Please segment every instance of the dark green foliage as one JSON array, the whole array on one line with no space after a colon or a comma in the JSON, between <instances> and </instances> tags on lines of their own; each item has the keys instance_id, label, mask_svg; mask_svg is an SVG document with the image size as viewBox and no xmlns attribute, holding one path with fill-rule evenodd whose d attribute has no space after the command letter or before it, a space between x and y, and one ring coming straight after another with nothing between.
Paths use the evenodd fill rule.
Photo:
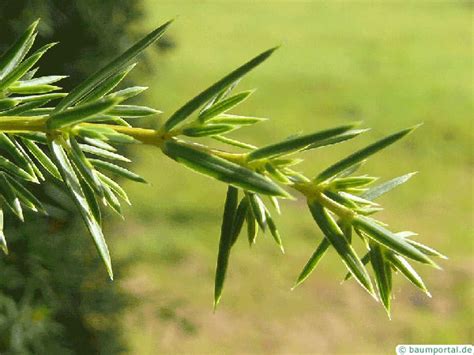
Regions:
<instances>
[{"instance_id":1,"label":"dark green foliage","mask_svg":"<svg viewBox=\"0 0 474 355\"><path fill-rule=\"evenodd\" d=\"M76 85L93 72L93 68L98 68L102 66L119 53L130 46L133 41L130 35L130 24L136 23L142 16L141 1L115 0L14 0L14 1L0 1L0 31L2 38L0 45L0 52L4 51L19 34L36 19L41 18L38 38L41 43L56 41L62 44L54 49L55 54L41 64L40 73L68 73L69 77L64 84L64 88L70 88ZM158 49L164 50L174 47L173 41L168 37L157 43Z\"/></svg>"},{"instance_id":2,"label":"dark green foliage","mask_svg":"<svg viewBox=\"0 0 474 355\"><path fill-rule=\"evenodd\" d=\"M101 265L91 244L78 233L70 232L79 229L72 218L73 212L64 211L64 219L42 218L29 215L31 222L16 230L7 227L5 231L11 249L9 255L0 258L0 267L3 271L0 275L0 354L91 354L100 352L106 354L117 354L125 349L118 326L120 317L125 307L132 300L119 289L118 284L108 283L103 273ZM120 265L116 265L116 269L121 270Z\"/></svg>"}]
</instances>

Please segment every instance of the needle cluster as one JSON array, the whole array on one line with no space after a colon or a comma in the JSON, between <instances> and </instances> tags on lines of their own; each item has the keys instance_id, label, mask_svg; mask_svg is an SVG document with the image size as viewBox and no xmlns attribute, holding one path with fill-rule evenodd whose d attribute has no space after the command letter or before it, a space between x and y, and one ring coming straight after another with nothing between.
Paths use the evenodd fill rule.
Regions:
<instances>
[{"instance_id":1,"label":"needle cluster","mask_svg":"<svg viewBox=\"0 0 474 355\"><path fill-rule=\"evenodd\" d=\"M270 57L276 48L265 51L233 71L197 95L177 110L156 130L137 127L134 122L136 118L160 114L155 108L126 104L127 100L143 92L147 87L136 86L117 89L121 82L135 65L134 59L165 32L171 22L160 26L68 93L62 92L58 84L65 76L54 75L36 77L36 63L55 43L48 44L30 53L37 33L35 21L0 58L0 247L7 253L7 243L3 230L3 210L8 211L23 221L23 208L46 215L48 208L32 193L31 184L40 184L47 179L54 179L69 192L92 238L109 275L113 279L111 259L102 228L102 209L108 207L122 216L121 203L130 203L127 193L113 177L117 176L143 183L145 179L123 166L131 160L117 152L117 146L123 144L141 144L154 145L166 156L191 169L228 185L217 258L214 299L216 307L221 297L231 251L245 225L249 245L253 245L260 233L269 232L283 253L283 243L271 211L280 212L280 200L293 198L293 192L305 198L310 212L323 236L297 279L295 287L308 278L328 250L333 248L347 269L346 280L352 278L375 299L379 299L389 314L392 295L392 274L399 273L429 296L425 285L411 263L439 266L431 259L444 256L434 249L414 240L415 233L408 231L393 231L384 223L373 216L383 208L376 202L377 198L409 180L414 174L407 174L376 185L377 177L357 172L368 158L403 138L416 128L404 129L356 151L309 178L296 168L304 160L296 154L309 150L317 150L354 139L367 130L359 128L360 123L351 123L325 130L292 137L273 144L257 147L230 137L231 132L265 121L265 119L232 113L234 108L251 96L252 91L235 92L235 88L243 76ZM235 149L231 152L198 142L203 136ZM355 243L361 243L366 252L361 258L354 249Z\"/></svg>"}]
</instances>

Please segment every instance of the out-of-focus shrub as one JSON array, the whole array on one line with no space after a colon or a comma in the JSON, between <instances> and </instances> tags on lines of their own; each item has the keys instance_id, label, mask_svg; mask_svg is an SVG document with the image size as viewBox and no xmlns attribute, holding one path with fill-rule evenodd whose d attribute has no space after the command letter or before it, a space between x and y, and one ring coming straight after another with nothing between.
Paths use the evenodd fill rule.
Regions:
<instances>
[{"instance_id":1,"label":"out-of-focus shrub","mask_svg":"<svg viewBox=\"0 0 474 355\"><path fill-rule=\"evenodd\" d=\"M54 231L57 225L53 223L43 229L44 221L38 221L8 233L10 248L10 255L0 258L0 267L3 271L0 275L0 352L45 354L68 353L117 353L124 348L121 339L118 319L129 300L116 284L107 282L100 263L95 254L95 250L86 247L90 242L75 222L59 231ZM27 216L34 220L35 216Z\"/></svg>"},{"instance_id":2,"label":"out-of-focus shrub","mask_svg":"<svg viewBox=\"0 0 474 355\"><path fill-rule=\"evenodd\" d=\"M0 51L6 49L15 37L36 19L40 18L38 44L49 42L61 42L41 64L40 71L46 75L53 73L71 76L61 83L67 89L74 86L132 44L135 32L140 31L139 20L142 15L142 5L140 0L131 1L127 0L7 0L0 2L0 33L2 34L0 42ZM173 42L167 37L163 37L157 44L158 49L165 50L173 47Z\"/></svg>"},{"instance_id":3,"label":"out-of-focus shrub","mask_svg":"<svg viewBox=\"0 0 474 355\"><path fill-rule=\"evenodd\" d=\"M68 211L69 201L65 200L62 207L57 204L47 223L32 215L26 215L30 223L22 224L13 219L6 222L10 255L0 257L0 353L65 354L69 353L92 354L115 354L124 349L118 318L130 299L117 285L108 281L92 244L76 215ZM124 0L9 0L0 2L0 52L6 49L33 20L41 18L38 44L50 41L59 41L60 45L55 47L54 54L42 62L40 71L46 75L51 73L66 74L70 76L63 84L66 90L81 81L132 43L133 29L141 15L141 2ZM165 39L159 43L158 48L168 49L173 43ZM120 274L120 265L116 262L114 267L116 274ZM45 189L57 194L59 190Z\"/></svg>"}]
</instances>

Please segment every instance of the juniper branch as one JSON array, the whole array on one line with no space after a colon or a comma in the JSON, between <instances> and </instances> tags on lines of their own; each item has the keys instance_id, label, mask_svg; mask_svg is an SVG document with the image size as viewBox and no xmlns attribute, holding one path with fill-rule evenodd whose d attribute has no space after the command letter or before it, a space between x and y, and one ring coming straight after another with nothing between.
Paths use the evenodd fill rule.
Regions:
<instances>
[{"instance_id":1,"label":"juniper branch","mask_svg":"<svg viewBox=\"0 0 474 355\"><path fill-rule=\"evenodd\" d=\"M143 92L144 87L131 87L113 91L136 64L129 64L141 52L160 37L169 26L168 22L146 36L124 53L68 93L62 93L56 84L64 76L34 77L35 72L32 68L52 45L45 46L31 56L26 57L36 34L35 22L0 59L0 242L2 250L8 251L3 229L3 209L9 210L23 220L23 207L36 212L46 211L42 204L29 189L28 183L40 183L46 179L42 170L61 182L76 204L111 278L113 277L110 255L102 230L101 206L107 206L121 215L121 199L129 203L127 192L109 175L116 175L138 182L145 182L143 178L118 163L131 161L116 152L115 145L136 143L155 146L165 155L191 169L228 185L217 260L214 297L215 307L221 298L232 248L246 223L249 243L254 244L259 231L269 231L279 248L284 251L282 240L270 211L262 197L267 196L275 208L280 212L279 199L294 199L288 190L296 192L306 200L311 214L323 235L322 240L299 276L296 285L307 279L330 247L335 249L349 273L346 279L352 277L375 298L379 298L389 314L391 305L392 270L397 270L422 291L429 292L407 259L437 267L431 257L445 257L435 250L411 239L411 232L394 233L372 216L382 208L374 199L407 181L413 174L405 175L374 187L376 176L354 175L368 158L412 132L417 127L401 130L349 155L313 177L308 177L294 168L303 160L294 156L303 151L314 150L351 140L367 130L357 128L358 122L294 137L262 147L256 147L229 137L230 132L261 122L266 119L228 113L251 96L252 90L231 94L242 77L271 56L275 48L261 53L197 95L172 114L157 130L134 126L133 118L160 114L158 110L143 106L123 104L126 100ZM197 142L202 137L210 137L221 144L236 147L238 152ZM368 251L361 259L354 250L353 230ZM369 262L372 266L373 277L365 266ZM372 276L376 282L377 290L372 286ZM60 98L60 103L50 105Z\"/></svg>"}]
</instances>

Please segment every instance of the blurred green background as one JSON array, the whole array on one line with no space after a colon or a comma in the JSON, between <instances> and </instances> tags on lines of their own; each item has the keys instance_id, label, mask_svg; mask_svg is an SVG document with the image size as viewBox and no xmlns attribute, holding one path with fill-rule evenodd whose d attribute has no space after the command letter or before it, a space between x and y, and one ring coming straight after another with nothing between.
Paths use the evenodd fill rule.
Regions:
<instances>
[{"instance_id":1,"label":"blurred green background","mask_svg":"<svg viewBox=\"0 0 474 355\"><path fill-rule=\"evenodd\" d=\"M278 220L287 252L282 256L269 238L261 239L250 251L244 239L239 242L233 254L222 302L217 312L212 312L213 276L225 187L161 157L155 149L140 148L135 151L136 168L151 182L151 187L128 185L134 205L127 213L126 221L109 225L111 234L115 235L111 253L117 258L133 255L134 261L125 280L128 289L143 299L143 303L129 314L124 323L132 350L138 354L152 354L158 350L170 353L358 353L391 354L399 343L469 343L474 340L472 323L473 275L473 184L473 35L471 2L397 1L205 1L149 1L143 26L147 28L179 15L169 32L177 44L175 51L155 59L156 76L142 75L139 82L151 86L147 100L165 111L164 119L188 99L231 70L264 49L283 44L274 56L241 82L240 89L258 88L257 92L235 112L272 118L269 122L235 135L255 144L267 143L301 131L312 131L354 120L362 120L373 129L364 136L341 146L306 153L305 172L313 174L326 167L329 162L390 132L421 122L425 125L404 141L373 158L363 169L387 179L414 170L421 171L411 182L385 197L383 217L395 229L409 228L419 232L423 240L445 252L450 258L442 272L420 267L434 298L429 299L400 278L396 277L393 319L389 321L380 305L371 300L354 282L339 285L345 269L334 254L326 256L315 273L301 288L291 292L290 287L321 237L302 201L283 204L284 213ZM176 325L163 322L170 315L183 318L192 325L192 332L185 332ZM167 301L174 308L171 313L162 307Z\"/></svg>"},{"instance_id":2,"label":"blurred green background","mask_svg":"<svg viewBox=\"0 0 474 355\"><path fill-rule=\"evenodd\" d=\"M168 33L177 46L171 52L149 52L146 62L134 70L134 81L150 87L144 102L164 111L163 119L194 95L254 55L274 45L283 45L270 59L240 83L240 89L258 88L257 92L239 108L238 113L272 118L269 122L234 135L254 144L268 143L302 131L308 132L359 119L373 130L350 143L306 153L305 173L314 174L336 159L394 130L424 122L424 126L404 141L374 157L362 170L386 179L412 171L420 172L412 181L382 199L386 210L380 214L395 230L410 229L420 233L420 239L447 254L451 260L442 262L444 272L421 266L421 272L433 296L431 300L400 278L395 277L392 321L388 320L383 309L352 281L339 285L345 267L331 251L308 281L294 292L289 289L321 237L302 200L283 203L283 215L277 218L287 252L283 256L269 238L262 238L251 250L243 239L236 244L233 253L223 298L217 313L212 312L213 279L225 185L195 174L162 156L155 148L137 147L131 152L137 169L152 186L126 184L133 204L126 212L126 221L111 216L106 224L113 260L127 264L114 284L136 300L119 318L125 343L132 354L181 353L250 354L338 353L393 354L397 344L473 343L473 226L474 199L473 180L473 37L473 3L469 1L196 1L142 1L142 18L131 27L132 33L145 32L171 18L178 17Z\"/></svg>"}]
</instances>

